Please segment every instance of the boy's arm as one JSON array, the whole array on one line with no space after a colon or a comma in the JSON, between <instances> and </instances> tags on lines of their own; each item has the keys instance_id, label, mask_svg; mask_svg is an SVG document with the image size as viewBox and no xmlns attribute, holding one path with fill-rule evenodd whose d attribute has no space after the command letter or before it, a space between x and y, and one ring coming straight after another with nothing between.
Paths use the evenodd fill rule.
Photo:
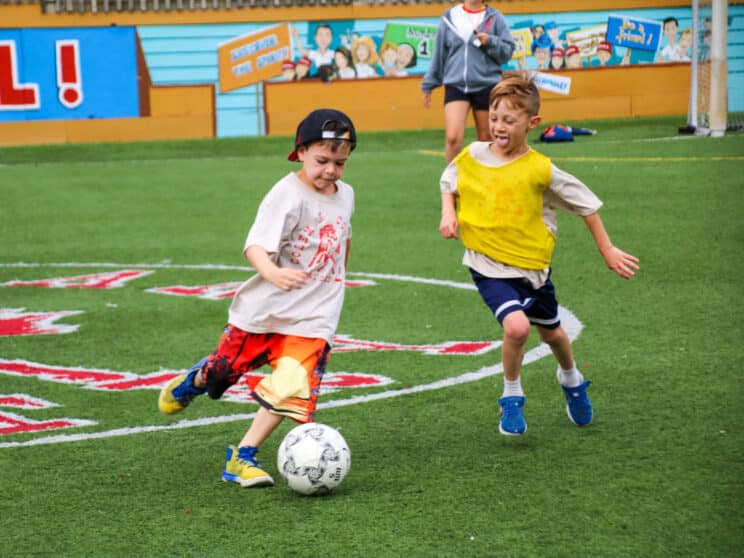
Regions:
<instances>
[{"instance_id":1,"label":"boy's arm","mask_svg":"<svg viewBox=\"0 0 744 558\"><path fill-rule=\"evenodd\" d=\"M455 193L441 192L441 213L442 213L439 230L443 238L450 238L459 239L458 230L459 224L457 219L456 206L456 197Z\"/></svg>"},{"instance_id":2,"label":"boy's arm","mask_svg":"<svg viewBox=\"0 0 744 558\"><path fill-rule=\"evenodd\" d=\"M267 251L262 247L258 245L250 245L245 249L244 254L247 259L262 277L279 288L286 291L294 289L301 288L306 282L308 278L308 274L302 269L282 268L276 265L271 259Z\"/></svg>"},{"instance_id":3,"label":"boy's arm","mask_svg":"<svg viewBox=\"0 0 744 558\"><path fill-rule=\"evenodd\" d=\"M613 271L623 278L629 280L639 268L639 258L624 252L612 244L601 219L597 211L592 214L582 217L609 269Z\"/></svg>"}]
</instances>

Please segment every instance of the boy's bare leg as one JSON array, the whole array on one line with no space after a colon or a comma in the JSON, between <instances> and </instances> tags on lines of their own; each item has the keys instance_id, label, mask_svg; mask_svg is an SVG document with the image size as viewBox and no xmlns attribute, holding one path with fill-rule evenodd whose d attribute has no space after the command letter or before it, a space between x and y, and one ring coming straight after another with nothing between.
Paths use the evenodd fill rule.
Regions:
<instances>
[{"instance_id":1,"label":"boy's bare leg","mask_svg":"<svg viewBox=\"0 0 744 558\"><path fill-rule=\"evenodd\" d=\"M559 383L563 389L567 402L566 409L569 419L577 426L589 425L593 419L593 411L591 403L586 393L586 389L591 382L585 380L583 376L577 369L573 355L570 339L564 329L560 327L551 330L537 327L542 340L549 345L559 364L559 368L556 375Z\"/></svg>"},{"instance_id":2,"label":"boy's bare leg","mask_svg":"<svg viewBox=\"0 0 744 558\"><path fill-rule=\"evenodd\" d=\"M524 353L524 347L530 332L530 323L523 311L509 313L503 320L502 325L504 331L504 335L502 347L502 360L505 379L509 381L515 381L519 379Z\"/></svg>"},{"instance_id":3,"label":"boy's bare leg","mask_svg":"<svg viewBox=\"0 0 744 558\"><path fill-rule=\"evenodd\" d=\"M514 436L521 435L526 431L527 426L521 410L525 401L524 392L522 388L520 375L524 354L524 347L530 333L530 323L524 312L518 311L508 314L502 321L504 335L502 347L502 360L504 371L504 390L502 396L498 401L501 411L501 417L499 423L499 430L503 435Z\"/></svg>"},{"instance_id":4,"label":"boy's bare leg","mask_svg":"<svg viewBox=\"0 0 744 558\"><path fill-rule=\"evenodd\" d=\"M284 417L270 412L265 408L261 406L256 415L247 432L239 444L239 446L252 446L258 448L281 422Z\"/></svg>"},{"instance_id":5,"label":"boy's bare leg","mask_svg":"<svg viewBox=\"0 0 744 558\"><path fill-rule=\"evenodd\" d=\"M204 374L203 369L200 369L194 377L193 380L194 387L199 388L204 388L206 387L206 383L204 379Z\"/></svg>"},{"instance_id":6,"label":"boy's bare leg","mask_svg":"<svg viewBox=\"0 0 744 558\"><path fill-rule=\"evenodd\" d=\"M282 420L285 417L269 412L265 407L260 407L247 432L238 446L252 446L258 448L263 441L269 436ZM203 389L206 385L203 370L201 370L194 376L193 382L195 387Z\"/></svg>"},{"instance_id":7,"label":"boy's bare leg","mask_svg":"<svg viewBox=\"0 0 744 558\"><path fill-rule=\"evenodd\" d=\"M562 370L572 370L575 364L570 340L567 334L563 328L560 326L553 329L538 327L538 331L543 342L549 345Z\"/></svg>"}]
</instances>

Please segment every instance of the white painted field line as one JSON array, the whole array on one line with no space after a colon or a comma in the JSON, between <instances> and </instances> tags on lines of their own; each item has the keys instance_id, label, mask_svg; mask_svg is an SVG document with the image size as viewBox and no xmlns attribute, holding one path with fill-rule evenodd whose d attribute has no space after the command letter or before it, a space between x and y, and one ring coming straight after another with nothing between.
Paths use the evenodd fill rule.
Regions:
<instances>
[{"instance_id":1,"label":"white painted field line","mask_svg":"<svg viewBox=\"0 0 744 558\"><path fill-rule=\"evenodd\" d=\"M8 442L0 443L0 448L21 447L101 439L153 432L176 430L252 419L256 413L249 413L185 420L167 425L157 425L123 428L101 432L57 435L37 438L23 442ZM396 390L388 390L383 392L323 402L318 405L319 409L337 408L377 401L446 388L480 380L503 373L503 368L500 363L493 366L486 367L454 377L446 378L429 383ZM561 307L561 323L572 341L577 338L583 327L580 321L569 311ZM524 366L551 354L550 348L544 343L525 353Z\"/></svg>"}]
</instances>

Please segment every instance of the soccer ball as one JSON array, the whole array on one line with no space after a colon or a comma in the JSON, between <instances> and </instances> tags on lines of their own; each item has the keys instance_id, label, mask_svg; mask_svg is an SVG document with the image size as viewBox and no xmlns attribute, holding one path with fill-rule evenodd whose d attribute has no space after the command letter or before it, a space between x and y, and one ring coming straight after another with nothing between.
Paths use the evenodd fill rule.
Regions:
<instances>
[{"instance_id":1,"label":"soccer ball","mask_svg":"<svg viewBox=\"0 0 744 558\"><path fill-rule=\"evenodd\" d=\"M330 491L341 483L348 473L351 463L351 457L349 447L340 433L330 426L319 423L307 423L298 426L288 432L279 447L277 459L277 468L292 490L303 495L322 494Z\"/></svg>"}]
</instances>

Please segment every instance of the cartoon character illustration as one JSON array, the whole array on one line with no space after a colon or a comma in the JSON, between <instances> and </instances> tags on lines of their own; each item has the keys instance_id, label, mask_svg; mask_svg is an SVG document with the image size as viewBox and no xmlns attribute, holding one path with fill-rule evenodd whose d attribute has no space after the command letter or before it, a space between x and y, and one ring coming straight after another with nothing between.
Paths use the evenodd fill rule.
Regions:
<instances>
[{"instance_id":1,"label":"cartoon character illustration","mask_svg":"<svg viewBox=\"0 0 744 558\"><path fill-rule=\"evenodd\" d=\"M550 54L553 46L547 34L541 34L532 44L532 52L537 62L539 70L543 70L548 69L550 61Z\"/></svg>"},{"instance_id":2,"label":"cartoon character illustration","mask_svg":"<svg viewBox=\"0 0 744 558\"><path fill-rule=\"evenodd\" d=\"M334 61L333 59L334 73L335 77L339 79L353 79L357 77L357 74L355 69L351 52L347 47L337 47L334 52Z\"/></svg>"},{"instance_id":3,"label":"cartoon character illustration","mask_svg":"<svg viewBox=\"0 0 744 558\"><path fill-rule=\"evenodd\" d=\"M564 56L565 52L564 49L558 46L553 49L551 54L550 63L550 69L558 70L563 67L564 63Z\"/></svg>"},{"instance_id":4,"label":"cartoon character illustration","mask_svg":"<svg viewBox=\"0 0 744 558\"><path fill-rule=\"evenodd\" d=\"M296 62L294 71L295 75L294 80L301 80L307 78L309 74L312 63L309 57L303 56Z\"/></svg>"},{"instance_id":5,"label":"cartoon character illustration","mask_svg":"<svg viewBox=\"0 0 744 558\"><path fill-rule=\"evenodd\" d=\"M566 67L569 68L580 68L582 64L581 56L579 47L575 45L570 45L565 49Z\"/></svg>"},{"instance_id":6,"label":"cartoon character illustration","mask_svg":"<svg viewBox=\"0 0 744 558\"><path fill-rule=\"evenodd\" d=\"M554 21L550 21L545 23L544 29L546 34L547 34L553 47L559 47L563 48L563 42L559 38L559 31L557 26Z\"/></svg>"},{"instance_id":7,"label":"cartoon character illustration","mask_svg":"<svg viewBox=\"0 0 744 558\"><path fill-rule=\"evenodd\" d=\"M395 76L397 72L396 62L397 60L397 44L390 42L383 42L379 51L380 65L383 75L388 76Z\"/></svg>"},{"instance_id":8,"label":"cartoon character illustration","mask_svg":"<svg viewBox=\"0 0 744 558\"><path fill-rule=\"evenodd\" d=\"M287 81L291 81L295 79L295 63L291 60L283 60L281 67L281 78Z\"/></svg>"},{"instance_id":9,"label":"cartoon character illustration","mask_svg":"<svg viewBox=\"0 0 744 558\"><path fill-rule=\"evenodd\" d=\"M324 23L317 26L314 35L314 42L317 48L314 50L303 47L299 37L299 33L295 27L293 27L293 34L296 42L297 48L302 54L310 59L316 68L320 68L320 66L333 64L334 51L330 48L333 40L333 32L330 25Z\"/></svg>"},{"instance_id":10,"label":"cartoon character illustration","mask_svg":"<svg viewBox=\"0 0 744 558\"><path fill-rule=\"evenodd\" d=\"M396 70L395 75L400 77L409 75L407 69L416 65L417 61L416 52L414 48L411 44L403 42L399 44L398 43L396 55Z\"/></svg>"},{"instance_id":11,"label":"cartoon character illustration","mask_svg":"<svg viewBox=\"0 0 744 558\"><path fill-rule=\"evenodd\" d=\"M691 54L690 50L692 45L692 30L688 28L681 30L674 59L676 61L691 61Z\"/></svg>"},{"instance_id":12,"label":"cartoon character illustration","mask_svg":"<svg viewBox=\"0 0 744 558\"><path fill-rule=\"evenodd\" d=\"M377 77L376 67L379 63L379 57L377 53L377 49L373 38L369 36L360 36L351 44L351 50L354 66L356 70L356 77L361 78Z\"/></svg>"},{"instance_id":13,"label":"cartoon character illustration","mask_svg":"<svg viewBox=\"0 0 744 558\"><path fill-rule=\"evenodd\" d=\"M345 33L341 37L341 45L348 48L353 51L352 45L360 38L358 32L353 32L348 28Z\"/></svg>"},{"instance_id":14,"label":"cartoon character illustration","mask_svg":"<svg viewBox=\"0 0 744 558\"><path fill-rule=\"evenodd\" d=\"M679 26L678 20L674 17L668 17L663 20L663 34L667 41L666 45L660 52L658 59L660 61L667 61L674 60L677 55L677 34Z\"/></svg>"},{"instance_id":15,"label":"cartoon character illustration","mask_svg":"<svg viewBox=\"0 0 744 558\"><path fill-rule=\"evenodd\" d=\"M613 47L611 43L607 40L603 40L598 43L596 49L597 53L597 57L599 61L599 66L605 66L610 59L613 55Z\"/></svg>"}]
</instances>

